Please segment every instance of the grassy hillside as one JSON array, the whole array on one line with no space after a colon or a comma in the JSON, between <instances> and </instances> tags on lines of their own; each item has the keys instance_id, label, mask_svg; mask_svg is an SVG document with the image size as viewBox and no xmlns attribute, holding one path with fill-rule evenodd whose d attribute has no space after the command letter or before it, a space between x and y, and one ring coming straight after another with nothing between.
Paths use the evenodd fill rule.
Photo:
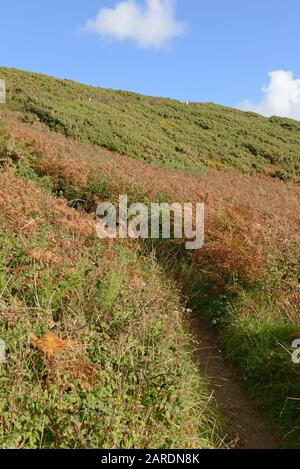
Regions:
<instances>
[{"instance_id":1,"label":"grassy hillside","mask_svg":"<svg viewBox=\"0 0 300 469\"><path fill-rule=\"evenodd\" d=\"M132 93L87 87L67 80L58 80L44 76L11 69L0 68L0 78L7 80L8 108L20 111L24 120L28 122L41 121L51 129L80 140L90 142L155 165L186 170L194 173L201 170L204 166L220 169L232 169L251 174L262 173L285 179L294 179L300 177L300 122L275 117L267 119L255 114L247 113L211 104L191 103L187 105L172 100L147 97Z\"/></svg>"},{"instance_id":2,"label":"grassy hillside","mask_svg":"<svg viewBox=\"0 0 300 469\"><path fill-rule=\"evenodd\" d=\"M7 343L7 365L0 365L0 447L5 448L189 448L197 447L210 448L222 445L218 435L218 422L208 388L192 362L189 336L186 330L186 310L177 290L151 255L142 254L138 244L127 241L115 243L100 242L96 237L93 216L71 207L65 197L56 197L55 180L64 181L56 171L44 177L38 174L32 165L32 156L24 140L11 144L12 133L1 127L0 145L2 160L0 175L0 336ZM74 345L67 353L53 353L43 347L42 338L50 332L63 341L71 340ZM81 179L77 174L69 191L80 190ZM13 167L2 162L4 158L15 162ZM70 167L70 178L75 175ZM28 342L30 336L36 338Z\"/></svg>"},{"instance_id":3,"label":"grassy hillside","mask_svg":"<svg viewBox=\"0 0 300 469\"><path fill-rule=\"evenodd\" d=\"M177 102L94 88L22 72L1 69L0 78L6 77L9 89L7 105L0 108L0 224L0 328L9 345L10 368L1 368L0 406L4 416L0 420L0 445L22 447L136 447L147 446L212 447L220 445L216 415L206 386L192 362L187 324L187 305L205 316L218 329L225 352L239 366L241 377L249 391L267 411L286 446L300 446L299 368L291 359L293 334L300 331L300 250L299 123L284 119L268 119L212 105L184 105ZM206 202L206 237L204 249L192 253L186 252L182 245L160 240L155 244L124 242L102 243L95 238L93 213L99 201L114 200L125 191L133 201L169 200ZM62 383L54 385L52 364L25 343L30 332L39 337L50 329L62 338L74 340L87 347L82 375L75 375L69 365L58 370ZM188 151L175 151L182 144ZM65 385L66 372L70 383Z\"/></svg>"}]
</instances>

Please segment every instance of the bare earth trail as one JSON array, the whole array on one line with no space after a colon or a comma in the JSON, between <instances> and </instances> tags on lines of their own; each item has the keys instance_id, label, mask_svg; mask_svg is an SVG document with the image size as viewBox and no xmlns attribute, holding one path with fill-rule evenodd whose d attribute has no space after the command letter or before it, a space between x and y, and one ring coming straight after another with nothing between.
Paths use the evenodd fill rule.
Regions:
<instances>
[{"instance_id":1,"label":"bare earth trail","mask_svg":"<svg viewBox=\"0 0 300 469\"><path fill-rule=\"evenodd\" d=\"M216 331L209 327L207 323L199 314L193 313L191 320L193 336L196 343L195 358L202 375L207 379L213 391L216 404L224 422L223 430L225 434L225 440L236 449L275 449L280 448L280 442L271 432L269 423L264 418L258 409L256 403L250 399L248 394L239 380L237 371L228 363L218 345L218 337Z\"/></svg>"}]
</instances>

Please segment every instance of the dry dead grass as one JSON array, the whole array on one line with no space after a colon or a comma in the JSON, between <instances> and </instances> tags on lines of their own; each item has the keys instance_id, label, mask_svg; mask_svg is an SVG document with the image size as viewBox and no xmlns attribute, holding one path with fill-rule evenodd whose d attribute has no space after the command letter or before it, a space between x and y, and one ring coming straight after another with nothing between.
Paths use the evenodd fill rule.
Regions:
<instances>
[{"instance_id":1,"label":"dry dead grass","mask_svg":"<svg viewBox=\"0 0 300 469\"><path fill-rule=\"evenodd\" d=\"M11 132L15 139L25 142L31 150L39 153L41 157L36 160L35 169L39 174L61 179L66 183L81 188L88 182L102 178L110 182L109 189L112 197L121 193L125 187L140 188L151 198L158 193L165 193L174 200L184 202L206 202L206 241L204 249L194 255L194 262L204 270L206 265L214 266L215 273L209 272L209 276L214 276L214 281L222 284L223 275L235 275L245 280L254 280L262 276L267 264L269 251L275 250L288 258L291 254L291 246L300 243L300 187L294 183L286 183L269 177L209 170L195 176L150 166L128 157L88 144L81 144L56 133L51 132L39 125L29 125L15 121L10 128ZM53 209L58 223L64 223L77 233L86 232L88 224L67 208L64 203L57 201ZM27 202L20 193L15 211L12 216L13 220L18 220L20 211L33 212L35 207L32 200ZM32 229L30 216L27 221L27 229Z\"/></svg>"},{"instance_id":2,"label":"dry dead grass","mask_svg":"<svg viewBox=\"0 0 300 469\"><path fill-rule=\"evenodd\" d=\"M300 219L300 188L297 184L280 181L265 176L249 175L234 172L230 173L211 169L192 177L179 171L171 171L161 168L156 168L138 161L93 145L82 144L38 126L34 126L16 122L10 126L12 134L33 149L44 156L36 164L43 174L58 175L81 186L89 178L98 178L111 175L120 178L138 187L142 187L151 193L164 192L180 201L206 201L209 211L216 210L219 204L224 204L253 207L263 221L279 220L283 222L288 219L290 225L299 227Z\"/></svg>"}]
</instances>

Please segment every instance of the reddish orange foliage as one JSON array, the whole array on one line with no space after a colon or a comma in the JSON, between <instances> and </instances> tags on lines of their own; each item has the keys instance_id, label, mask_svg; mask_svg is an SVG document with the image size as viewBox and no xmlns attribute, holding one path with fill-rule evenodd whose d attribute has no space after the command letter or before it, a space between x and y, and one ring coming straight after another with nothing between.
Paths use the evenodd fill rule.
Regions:
<instances>
[{"instance_id":1,"label":"reddish orange foliage","mask_svg":"<svg viewBox=\"0 0 300 469\"><path fill-rule=\"evenodd\" d=\"M286 183L266 176L248 175L211 170L206 170L196 176L192 176L178 172L150 166L138 161L89 144L81 144L56 133L51 132L41 126L14 122L11 126L11 133L41 155L36 164L37 171L44 175L61 178L66 182L81 187L88 181L104 178L111 181L111 195L122 193L124 187L142 188L150 197L160 192L166 193L174 200L185 202L206 201L206 241L204 249L194 254L194 261L203 271L208 264L213 268L206 273L215 282L222 282L221 275L235 275L248 280L254 280L262 275L266 266L268 253L275 249L285 258L291 257L292 245L300 242L300 186L294 183ZM87 223L82 224L82 214L78 219L63 203L55 202L55 216L81 237L87 230ZM26 203L24 199L22 205L28 213L34 209L32 200ZM33 229L29 218L26 230ZM19 211L19 200L14 211ZM11 216L16 221L16 212ZM32 186L31 191L37 191Z\"/></svg>"},{"instance_id":2,"label":"reddish orange foliage","mask_svg":"<svg viewBox=\"0 0 300 469\"><path fill-rule=\"evenodd\" d=\"M68 340L62 340L54 334L49 332L39 338L32 334L31 333L29 339L31 345L39 350L48 361L49 371L54 372L63 371L67 371L71 379L78 380L83 388L90 390L95 383L95 378L96 378L94 365L90 364L85 361L85 349L84 345L76 341Z\"/></svg>"}]
</instances>

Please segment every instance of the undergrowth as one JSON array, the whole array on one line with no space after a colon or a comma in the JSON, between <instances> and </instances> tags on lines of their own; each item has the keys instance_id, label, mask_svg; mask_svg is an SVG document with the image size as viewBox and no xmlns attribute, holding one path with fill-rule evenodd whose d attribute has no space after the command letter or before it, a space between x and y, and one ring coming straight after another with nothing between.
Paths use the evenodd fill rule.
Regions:
<instances>
[{"instance_id":1,"label":"undergrowth","mask_svg":"<svg viewBox=\"0 0 300 469\"><path fill-rule=\"evenodd\" d=\"M223 444L218 438L218 423L206 386L192 363L189 341L183 322L184 310L179 296L152 257L143 255L138 248L130 243L104 244L95 238L93 218L67 206L66 201L53 198L47 190L38 188L32 181L22 181L8 168L0 174L0 209L1 217L0 242L0 336L6 343L7 363L0 366L0 447L5 448L167 448L215 447ZM54 380L49 378L45 360L27 342L31 332L38 337L50 330L60 337L80 341L86 348L86 359L94 368L96 376L95 384L90 386L87 379L79 382L64 372L62 382L58 373Z\"/></svg>"},{"instance_id":2,"label":"undergrowth","mask_svg":"<svg viewBox=\"0 0 300 469\"><path fill-rule=\"evenodd\" d=\"M210 105L192 104L188 106L173 101L142 97L129 93L89 88L69 82L1 68L1 73L8 82L9 110L2 111L7 124L0 127L1 197L1 258L0 279L2 331L8 342L8 365L2 369L0 443L10 447L210 447L219 445L207 389L193 367L188 346L189 339L184 331L185 301L218 328L224 352L239 366L241 376L253 397L266 409L285 447L300 447L299 368L291 359L293 335L300 330L299 257L299 123L285 119L263 117ZM125 243L100 244L95 238L93 212L100 201L115 201L121 193L128 193L130 201L206 201L206 236L204 249L191 253L186 252L183 242ZM97 386L89 392L73 381L65 392L48 382L44 366L26 342L29 331L40 335L50 329L63 336L78 339L86 345L87 359L97 367ZM81 141L95 143L155 165L193 171L193 176L154 168Z\"/></svg>"}]
</instances>

